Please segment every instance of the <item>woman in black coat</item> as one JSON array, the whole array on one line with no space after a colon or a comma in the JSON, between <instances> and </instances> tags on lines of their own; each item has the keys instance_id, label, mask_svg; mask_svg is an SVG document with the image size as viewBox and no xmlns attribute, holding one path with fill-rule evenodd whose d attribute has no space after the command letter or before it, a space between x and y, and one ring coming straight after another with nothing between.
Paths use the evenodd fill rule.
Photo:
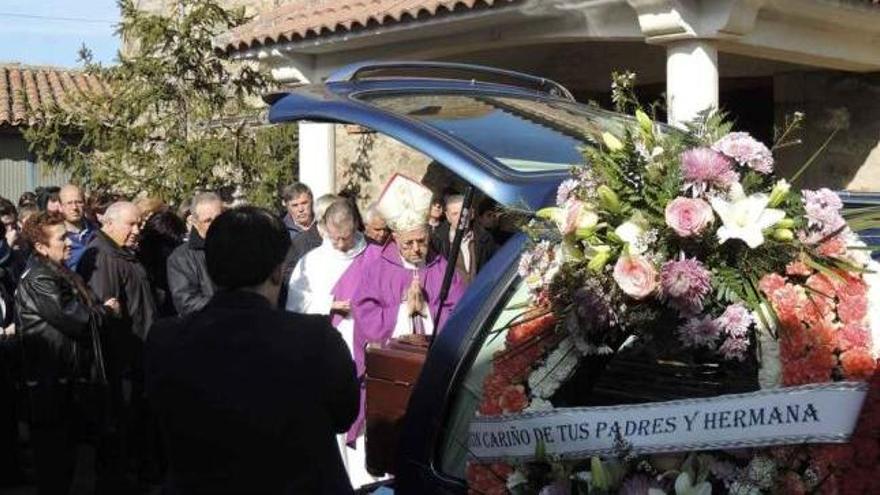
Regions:
<instances>
[{"instance_id":1,"label":"woman in black coat","mask_svg":"<svg viewBox=\"0 0 880 495\"><path fill-rule=\"evenodd\" d=\"M33 248L33 255L15 293L16 330L22 347L22 369L30 407L30 429L37 474L37 484L41 494L68 493L73 476L78 429L83 403L76 398L82 397L90 384L104 380L98 332L106 316L119 311L119 303L114 298L100 304L80 278L63 265L70 252L70 242L67 237L63 218L60 214L44 212L29 218L24 227L23 235Z\"/></svg>"}]
</instances>

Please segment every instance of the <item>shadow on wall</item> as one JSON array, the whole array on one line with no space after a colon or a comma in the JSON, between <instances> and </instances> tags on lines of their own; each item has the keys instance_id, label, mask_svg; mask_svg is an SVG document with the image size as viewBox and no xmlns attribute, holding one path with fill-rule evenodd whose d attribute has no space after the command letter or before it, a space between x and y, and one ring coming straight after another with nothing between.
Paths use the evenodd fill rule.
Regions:
<instances>
[{"instance_id":1,"label":"shadow on wall","mask_svg":"<svg viewBox=\"0 0 880 495\"><path fill-rule=\"evenodd\" d=\"M346 126L346 131L350 138L357 141L354 151L354 158L348 162L348 166L343 168L342 175L344 182L339 192L345 193L359 201L365 200L365 187L370 181L372 177L372 163L370 156L375 144L375 133L359 126Z\"/></svg>"},{"instance_id":2,"label":"shadow on wall","mask_svg":"<svg viewBox=\"0 0 880 495\"><path fill-rule=\"evenodd\" d=\"M776 76L774 83L776 110L775 120L778 124L796 111L805 112L806 120L801 134L803 144L782 149L777 152L777 170L782 177L790 177L810 158L835 129L840 129L826 148L798 181L801 188L825 187L862 192L880 192L880 73L858 74L828 71L791 73Z\"/></svg>"}]
</instances>

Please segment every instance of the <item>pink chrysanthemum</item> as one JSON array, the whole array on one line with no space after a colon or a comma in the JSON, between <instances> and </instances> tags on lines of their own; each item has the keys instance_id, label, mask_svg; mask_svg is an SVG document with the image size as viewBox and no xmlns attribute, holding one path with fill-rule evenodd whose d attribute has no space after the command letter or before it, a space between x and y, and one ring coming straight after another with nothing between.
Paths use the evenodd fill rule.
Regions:
<instances>
[{"instance_id":1,"label":"pink chrysanthemum","mask_svg":"<svg viewBox=\"0 0 880 495\"><path fill-rule=\"evenodd\" d=\"M720 153L710 148L696 148L685 151L681 157L681 168L686 188L692 188L696 194L701 194L712 187L726 190L740 178L733 169L731 161Z\"/></svg>"},{"instance_id":2,"label":"pink chrysanthemum","mask_svg":"<svg viewBox=\"0 0 880 495\"><path fill-rule=\"evenodd\" d=\"M741 165L746 166L762 174L772 174L774 161L770 150L762 143L756 140L747 133L743 132L732 132L723 137L711 147L715 150L736 161Z\"/></svg>"},{"instance_id":3,"label":"pink chrysanthemum","mask_svg":"<svg viewBox=\"0 0 880 495\"><path fill-rule=\"evenodd\" d=\"M818 190L806 190L802 191L807 225L807 230L799 233L802 242L813 244L823 240L842 229L847 224L840 213L843 205L838 195L829 189L822 188Z\"/></svg>"},{"instance_id":4,"label":"pink chrysanthemum","mask_svg":"<svg viewBox=\"0 0 880 495\"><path fill-rule=\"evenodd\" d=\"M661 291L668 304L686 315L692 315L698 313L703 308L703 300L711 290L711 273L698 259L684 259L666 262L661 269Z\"/></svg>"},{"instance_id":5,"label":"pink chrysanthemum","mask_svg":"<svg viewBox=\"0 0 880 495\"><path fill-rule=\"evenodd\" d=\"M556 202L557 206L561 206L565 205L567 201L571 198L572 194L578 186L579 182L575 179L567 179L560 184L557 190Z\"/></svg>"},{"instance_id":6,"label":"pink chrysanthemum","mask_svg":"<svg viewBox=\"0 0 880 495\"><path fill-rule=\"evenodd\" d=\"M750 341L748 336L745 335L741 336L728 336L719 348L719 352L725 359L732 360L737 360L741 361L745 359L749 347Z\"/></svg>"},{"instance_id":7,"label":"pink chrysanthemum","mask_svg":"<svg viewBox=\"0 0 880 495\"><path fill-rule=\"evenodd\" d=\"M728 306L720 317L716 318L716 322L722 330L729 336L739 338L746 336L753 321L752 315L744 305L737 303Z\"/></svg>"},{"instance_id":8,"label":"pink chrysanthemum","mask_svg":"<svg viewBox=\"0 0 880 495\"><path fill-rule=\"evenodd\" d=\"M698 347L702 346L710 348L714 346L721 332L721 330L714 320L709 315L702 318L692 318L678 329L678 336L680 341L687 347Z\"/></svg>"}]
</instances>

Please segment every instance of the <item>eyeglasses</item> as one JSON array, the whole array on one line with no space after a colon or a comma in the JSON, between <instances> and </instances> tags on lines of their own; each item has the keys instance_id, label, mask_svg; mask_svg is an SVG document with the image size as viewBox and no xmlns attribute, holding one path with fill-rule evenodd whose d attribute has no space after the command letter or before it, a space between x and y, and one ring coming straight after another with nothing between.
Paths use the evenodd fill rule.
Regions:
<instances>
[{"instance_id":1,"label":"eyeglasses","mask_svg":"<svg viewBox=\"0 0 880 495\"><path fill-rule=\"evenodd\" d=\"M82 200L73 200L62 203L62 204L66 206L75 206L73 205L81 206L85 204L86 203Z\"/></svg>"}]
</instances>

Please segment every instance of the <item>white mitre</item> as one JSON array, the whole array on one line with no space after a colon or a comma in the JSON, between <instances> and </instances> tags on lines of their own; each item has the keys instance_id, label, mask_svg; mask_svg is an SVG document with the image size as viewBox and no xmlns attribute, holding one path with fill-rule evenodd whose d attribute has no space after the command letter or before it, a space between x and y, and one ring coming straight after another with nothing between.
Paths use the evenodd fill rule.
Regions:
<instances>
[{"instance_id":1,"label":"white mitre","mask_svg":"<svg viewBox=\"0 0 880 495\"><path fill-rule=\"evenodd\" d=\"M377 210L384 219L391 230L397 232L407 232L426 225L433 195L431 190L412 178L399 174L394 174L385 186L377 204Z\"/></svg>"}]
</instances>

